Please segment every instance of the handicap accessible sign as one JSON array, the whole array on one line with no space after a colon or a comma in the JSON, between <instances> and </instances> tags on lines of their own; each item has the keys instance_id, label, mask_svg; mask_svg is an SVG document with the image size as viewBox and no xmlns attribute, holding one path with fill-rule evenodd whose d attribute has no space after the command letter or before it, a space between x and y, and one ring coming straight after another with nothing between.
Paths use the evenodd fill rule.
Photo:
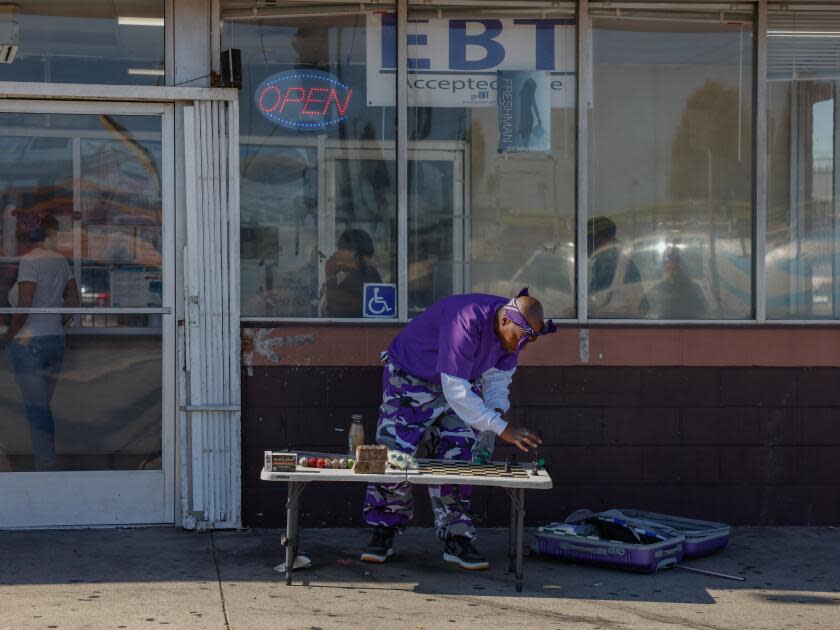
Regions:
<instances>
[{"instance_id":1,"label":"handicap accessible sign","mask_svg":"<svg viewBox=\"0 0 840 630\"><path fill-rule=\"evenodd\" d=\"M396 318L397 293L395 284L371 283L364 283L364 298L363 313L365 318Z\"/></svg>"}]
</instances>

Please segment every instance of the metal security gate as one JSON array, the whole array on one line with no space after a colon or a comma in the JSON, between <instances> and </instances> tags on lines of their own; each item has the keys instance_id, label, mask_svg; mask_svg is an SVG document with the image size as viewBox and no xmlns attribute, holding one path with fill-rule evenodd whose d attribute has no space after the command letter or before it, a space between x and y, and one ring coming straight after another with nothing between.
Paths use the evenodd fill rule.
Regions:
<instances>
[{"instance_id":1,"label":"metal security gate","mask_svg":"<svg viewBox=\"0 0 840 630\"><path fill-rule=\"evenodd\" d=\"M241 523L240 450L239 219L238 102L234 101L199 101L184 107L185 179L187 244L184 250L184 283L185 321L179 325L181 418L180 433L182 525L187 529L236 528Z\"/></svg>"}]
</instances>

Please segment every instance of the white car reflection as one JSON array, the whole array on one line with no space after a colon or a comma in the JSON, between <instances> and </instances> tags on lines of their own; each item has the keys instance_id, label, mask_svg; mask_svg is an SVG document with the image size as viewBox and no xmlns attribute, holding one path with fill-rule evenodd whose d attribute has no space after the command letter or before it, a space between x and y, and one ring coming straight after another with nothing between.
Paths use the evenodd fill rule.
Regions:
<instances>
[{"instance_id":1,"label":"white car reflection","mask_svg":"<svg viewBox=\"0 0 840 630\"><path fill-rule=\"evenodd\" d=\"M752 310L751 252L749 240L730 237L711 238L709 234L681 232L674 230L639 239L615 242L594 252L588 262L588 315L594 319L734 319L750 317ZM526 284L543 302L552 317L574 317L575 287L574 245L570 244L550 244L537 249L507 280L482 280L491 276L505 274L504 263L473 265L473 291L484 291L499 295L510 295ZM681 267L675 274L675 259Z\"/></svg>"}]
</instances>

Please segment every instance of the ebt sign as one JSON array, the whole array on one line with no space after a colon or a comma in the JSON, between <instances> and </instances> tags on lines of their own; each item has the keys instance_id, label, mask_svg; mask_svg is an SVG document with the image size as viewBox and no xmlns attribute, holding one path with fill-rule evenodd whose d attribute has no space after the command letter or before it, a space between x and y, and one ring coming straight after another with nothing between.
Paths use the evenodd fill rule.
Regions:
<instances>
[{"instance_id":1,"label":"ebt sign","mask_svg":"<svg viewBox=\"0 0 840 630\"><path fill-rule=\"evenodd\" d=\"M276 124L291 128L305 130L317 130L335 125L346 119L352 102L353 89L328 73L314 68L304 70L290 70L267 77L258 87L254 95L256 107L264 117Z\"/></svg>"},{"instance_id":2,"label":"ebt sign","mask_svg":"<svg viewBox=\"0 0 840 630\"><path fill-rule=\"evenodd\" d=\"M408 53L408 88L410 105L433 107L496 107L497 70L534 70L548 72L552 107L573 107L575 100L575 73L576 59L575 22L574 18L440 18L432 16L409 20L407 37ZM367 105L390 106L395 105L395 82L397 62L396 17L394 13L372 13L367 15Z\"/></svg>"}]
</instances>

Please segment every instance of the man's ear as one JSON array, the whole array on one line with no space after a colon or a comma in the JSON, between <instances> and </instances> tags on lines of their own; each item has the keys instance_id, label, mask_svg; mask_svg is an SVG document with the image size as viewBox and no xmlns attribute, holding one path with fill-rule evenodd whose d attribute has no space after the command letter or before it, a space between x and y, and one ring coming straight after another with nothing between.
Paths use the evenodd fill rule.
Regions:
<instances>
[{"instance_id":1,"label":"man's ear","mask_svg":"<svg viewBox=\"0 0 840 630\"><path fill-rule=\"evenodd\" d=\"M505 315L503 314L501 321L501 325L504 326L505 326L510 322L509 318Z\"/></svg>"}]
</instances>

